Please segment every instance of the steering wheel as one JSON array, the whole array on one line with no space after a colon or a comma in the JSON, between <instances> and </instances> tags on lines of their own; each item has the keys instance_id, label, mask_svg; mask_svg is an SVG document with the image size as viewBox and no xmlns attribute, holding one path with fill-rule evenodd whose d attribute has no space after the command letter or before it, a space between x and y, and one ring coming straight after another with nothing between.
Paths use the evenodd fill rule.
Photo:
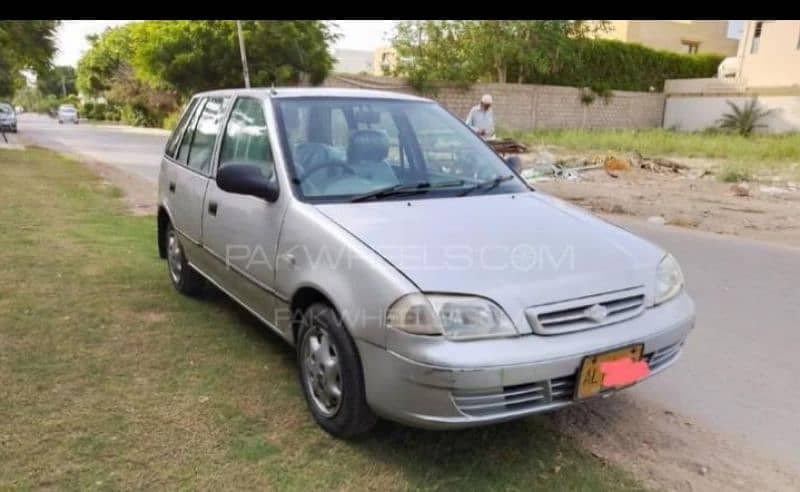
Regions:
<instances>
[{"instance_id":1,"label":"steering wheel","mask_svg":"<svg viewBox=\"0 0 800 492\"><path fill-rule=\"evenodd\" d=\"M321 163L312 166L308 169L301 175L296 178L300 181L304 181L310 176L315 174L321 170L334 168L335 166L344 170L346 174L350 175L354 175L357 173L351 167L346 164L336 161L331 162Z\"/></svg>"}]
</instances>

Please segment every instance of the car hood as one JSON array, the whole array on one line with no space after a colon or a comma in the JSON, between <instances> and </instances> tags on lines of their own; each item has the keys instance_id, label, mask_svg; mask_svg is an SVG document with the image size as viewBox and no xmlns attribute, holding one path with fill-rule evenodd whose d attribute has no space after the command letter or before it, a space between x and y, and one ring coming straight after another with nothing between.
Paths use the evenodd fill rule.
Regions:
<instances>
[{"instance_id":1,"label":"car hood","mask_svg":"<svg viewBox=\"0 0 800 492\"><path fill-rule=\"evenodd\" d=\"M664 254L663 250L623 229L601 220L576 207L540 192L518 193L404 201L402 200L316 205L321 212L362 241L396 268L424 292L472 294L490 298L501 305L519 328L526 325L523 311L528 307L636 287L644 287L647 298L651 298L657 266Z\"/></svg>"}]
</instances>

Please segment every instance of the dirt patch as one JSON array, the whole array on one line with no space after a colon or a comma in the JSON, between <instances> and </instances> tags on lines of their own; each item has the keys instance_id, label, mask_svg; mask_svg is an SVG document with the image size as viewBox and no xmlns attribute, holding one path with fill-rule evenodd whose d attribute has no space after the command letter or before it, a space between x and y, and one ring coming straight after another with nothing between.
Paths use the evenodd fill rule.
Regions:
<instances>
[{"instance_id":1,"label":"dirt patch","mask_svg":"<svg viewBox=\"0 0 800 492\"><path fill-rule=\"evenodd\" d=\"M152 182L141 177L124 171L116 167L94 160L78 157L77 159L87 166L103 179L106 186L111 185L121 190L122 196L132 213L139 216L156 214L157 208L157 186Z\"/></svg>"},{"instance_id":2,"label":"dirt patch","mask_svg":"<svg viewBox=\"0 0 800 492\"><path fill-rule=\"evenodd\" d=\"M799 490L800 480L777 464L751 453L744 443L734 442L702 429L686 418L670 411L640 404L632 396L621 393L606 399L596 399L552 414L550 418L557 429L580 442L595 456L614 465L627 469L648 486L658 490L685 491L707 490L711 491L734 490L750 491L755 490Z\"/></svg>"},{"instance_id":3,"label":"dirt patch","mask_svg":"<svg viewBox=\"0 0 800 492\"><path fill-rule=\"evenodd\" d=\"M554 179L533 183L536 188L599 213L622 214L644 218L661 217L664 223L719 233L743 236L788 245L800 245L800 185L775 178L769 182L747 183L746 192L741 188L733 189L731 184L722 182L715 176L720 163L702 159L680 159L680 163L689 168L678 172L667 171L656 172L633 165L629 170L613 170L614 178L603 166L578 173L578 179ZM559 160L573 161L577 158L557 156Z\"/></svg>"}]
</instances>

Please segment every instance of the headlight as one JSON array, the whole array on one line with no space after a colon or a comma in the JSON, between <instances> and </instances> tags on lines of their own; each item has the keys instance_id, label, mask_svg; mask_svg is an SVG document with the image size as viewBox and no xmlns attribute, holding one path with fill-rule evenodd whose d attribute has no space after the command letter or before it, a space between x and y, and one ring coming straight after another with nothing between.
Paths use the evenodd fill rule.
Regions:
<instances>
[{"instance_id":1,"label":"headlight","mask_svg":"<svg viewBox=\"0 0 800 492\"><path fill-rule=\"evenodd\" d=\"M664 302L672 298L680 292L684 285L684 278L680 267L674 257L669 254L662 259L659 265L657 273L655 303L656 305Z\"/></svg>"},{"instance_id":2,"label":"headlight","mask_svg":"<svg viewBox=\"0 0 800 492\"><path fill-rule=\"evenodd\" d=\"M517 334L515 327L503 310L493 302L481 297L449 295L428 295L417 293L402 297L391 306L387 314L387 326L413 334L424 335L443 335L450 339L457 340L512 336Z\"/></svg>"}]
</instances>

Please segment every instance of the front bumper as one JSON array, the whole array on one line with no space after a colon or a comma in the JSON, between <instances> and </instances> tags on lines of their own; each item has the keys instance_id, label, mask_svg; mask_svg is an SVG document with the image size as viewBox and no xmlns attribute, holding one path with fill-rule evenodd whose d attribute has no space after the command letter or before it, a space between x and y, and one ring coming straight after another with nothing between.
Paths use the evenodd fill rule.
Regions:
<instances>
[{"instance_id":1,"label":"front bumper","mask_svg":"<svg viewBox=\"0 0 800 492\"><path fill-rule=\"evenodd\" d=\"M432 428L460 428L503 421L572 405L576 376L584 357L637 343L644 343L644 354L650 365L652 376L672 365L679 358L684 341L694 326L694 304L685 292L675 299L657 307L645 310L640 316L614 325L563 335L543 336L529 335L516 338L465 342L447 342L425 343L424 337L415 337L397 332L389 334L389 350L358 340L357 345L362 359L368 403L380 416L417 427ZM403 356L391 348L401 346L406 352ZM415 347L413 342L422 339L422 344ZM416 357L409 357L408 353L417 353Z\"/></svg>"}]
</instances>

